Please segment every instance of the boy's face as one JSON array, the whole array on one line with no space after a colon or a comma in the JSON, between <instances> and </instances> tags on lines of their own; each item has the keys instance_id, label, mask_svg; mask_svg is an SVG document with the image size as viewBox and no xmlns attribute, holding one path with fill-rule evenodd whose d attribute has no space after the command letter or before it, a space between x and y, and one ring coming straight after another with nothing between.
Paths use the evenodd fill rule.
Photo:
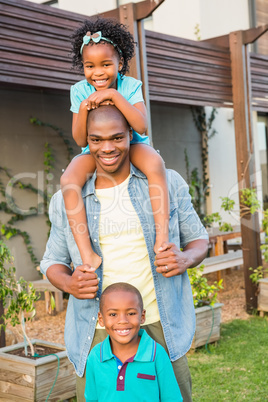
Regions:
<instances>
[{"instance_id":1,"label":"boy's face","mask_svg":"<svg viewBox=\"0 0 268 402\"><path fill-rule=\"evenodd\" d=\"M110 337L112 347L124 346L128 345L130 347L134 346L139 341L138 334L140 327L145 321L145 310L141 310L141 308L138 297L135 293L121 290L121 291L112 292L105 295L102 312L99 312L99 322L101 326L105 327L106 331Z\"/></svg>"}]
</instances>

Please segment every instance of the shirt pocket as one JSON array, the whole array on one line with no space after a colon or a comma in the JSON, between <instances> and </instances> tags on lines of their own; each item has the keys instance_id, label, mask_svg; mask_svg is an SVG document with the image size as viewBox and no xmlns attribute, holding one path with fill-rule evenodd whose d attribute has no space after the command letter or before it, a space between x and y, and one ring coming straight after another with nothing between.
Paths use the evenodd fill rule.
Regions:
<instances>
[{"instance_id":1,"label":"shirt pocket","mask_svg":"<svg viewBox=\"0 0 268 402\"><path fill-rule=\"evenodd\" d=\"M156 376L155 375L151 375L139 373L137 374L137 378L149 380L155 380Z\"/></svg>"}]
</instances>

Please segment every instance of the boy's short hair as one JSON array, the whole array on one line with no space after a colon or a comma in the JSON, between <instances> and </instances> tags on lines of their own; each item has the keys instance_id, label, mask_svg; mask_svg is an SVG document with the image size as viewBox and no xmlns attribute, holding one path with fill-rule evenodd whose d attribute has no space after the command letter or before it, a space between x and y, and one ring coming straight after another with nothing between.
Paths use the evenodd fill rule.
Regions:
<instances>
[{"instance_id":1,"label":"boy's short hair","mask_svg":"<svg viewBox=\"0 0 268 402\"><path fill-rule=\"evenodd\" d=\"M130 284L123 282L119 282L108 286L103 292L100 299L100 312L102 313L104 302L105 295L106 295L113 292L122 291L129 292L133 293L137 295L139 301L139 305L141 309L142 312L143 308L143 300L141 294L137 288Z\"/></svg>"}]
</instances>

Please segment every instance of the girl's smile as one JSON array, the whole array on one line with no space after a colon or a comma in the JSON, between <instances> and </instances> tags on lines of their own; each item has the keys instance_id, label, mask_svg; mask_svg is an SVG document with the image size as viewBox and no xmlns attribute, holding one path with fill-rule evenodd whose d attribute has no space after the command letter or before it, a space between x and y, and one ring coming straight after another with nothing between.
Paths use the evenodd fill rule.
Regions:
<instances>
[{"instance_id":1,"label":"girl's smile","mask_svg":"<svg viewBox=\"0 0 268 402\"><path fill-rule=\"evenodd\" d=\"M117 89L117 75L123 65L122 60L120 60L117 52L111 44L107 43L99 43L96 44L84 46L82 55L83 59L83 64L85 77L88 83L94 86L97 91L110 88Z\"/></svg>"}]
</instances>

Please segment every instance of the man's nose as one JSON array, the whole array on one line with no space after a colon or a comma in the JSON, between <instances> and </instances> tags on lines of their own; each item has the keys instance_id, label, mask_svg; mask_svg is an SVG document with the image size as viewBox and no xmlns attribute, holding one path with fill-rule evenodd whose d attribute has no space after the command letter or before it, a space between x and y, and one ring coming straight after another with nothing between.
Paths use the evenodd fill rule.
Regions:
<instances>
[{"instance_id":1,"label":"man's nose","mask_svg":"<svg viewBox=\"0 0 268 402\"><path fill-rule=\"evenodd\" d=\"M112 141L104 141L102 144L102 152L110 153L111 152L115 149L114 145Z\"/></svg>"}]
</instances>

